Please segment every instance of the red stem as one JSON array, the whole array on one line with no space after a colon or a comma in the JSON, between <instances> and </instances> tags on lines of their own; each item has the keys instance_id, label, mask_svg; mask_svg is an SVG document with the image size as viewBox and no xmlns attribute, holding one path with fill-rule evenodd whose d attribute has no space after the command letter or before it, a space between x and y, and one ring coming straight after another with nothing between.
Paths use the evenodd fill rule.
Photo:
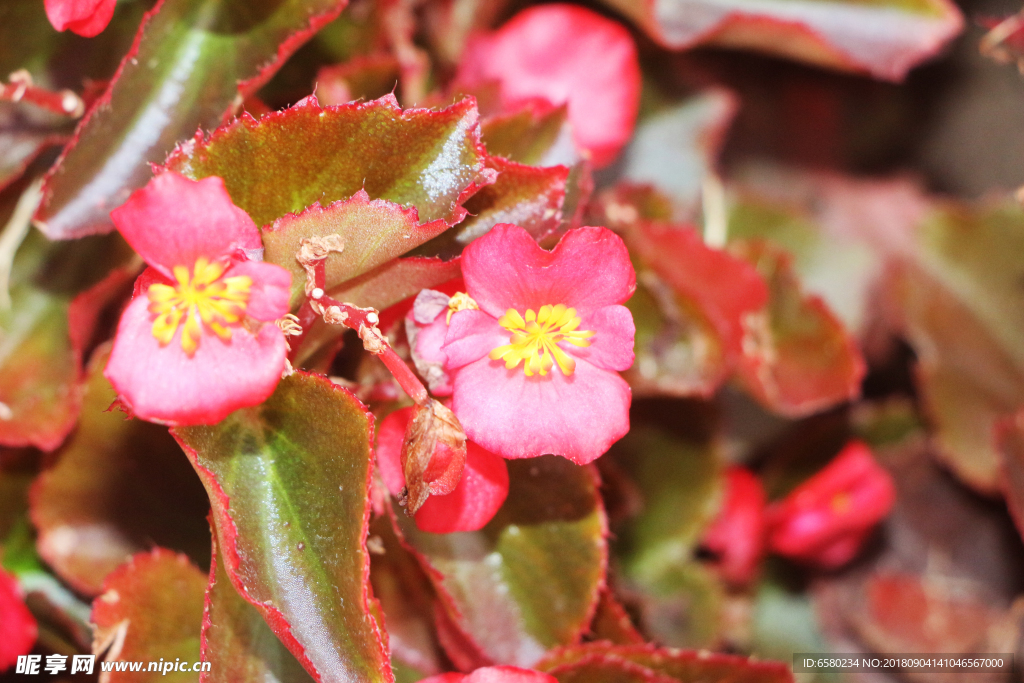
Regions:
<instances>
[{"instance_id":1,"label":"red stem","mask_svg":"<svg viewBox=\"0 0 1024 683\"><path fill-rule=\"evenodd\" d=\"M69 90L55 92L32 85L30 77L26 74L19 76L17 72L11 76L11 83L0 85L0 100L15 102L26 102L60 115L78 118L84 113L84 103L78 95Z\"/></svg>"}]
</instances>

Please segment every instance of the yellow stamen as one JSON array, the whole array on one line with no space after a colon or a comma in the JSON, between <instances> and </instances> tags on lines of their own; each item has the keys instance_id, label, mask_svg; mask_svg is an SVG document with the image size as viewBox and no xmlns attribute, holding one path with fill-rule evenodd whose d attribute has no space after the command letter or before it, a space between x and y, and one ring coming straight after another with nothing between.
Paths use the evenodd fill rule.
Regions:
<instances>
[{"instance_id":1,"label":"yellow stamen","mask_svg":"<svg viewBox=\"0 0 1024 683\"><path fill-rule=\"evenodd\" d=\"M150 302L148 310L157 316L153 323L152 332L162 346L170 343L178 328L182 326L181 345L186 354L192 356L198 347L203 325L222 339L231 339L231 330L229 326L240 322L246 311L252 280L246 276L221 277L227 268L227 263L209 261L201 256L195 263L191 276L186 266L176 266L173 270L176 286L157 283L150 286L147 295Z\"/></svg>"},{"instance_id":2,"label":"yellow stamen","mask_svg":"<svg viewBox=\"0 0 1024 683\"><path fill-rule=\"evenodd\" d=\"M449 309L446 316L446 324L450 325L452 315L457 312L464 310L478 310L480 306L467 293L457 292L451 298L449 302Z\"/></svg>"},{"instance_id":3,"label":"yellow stamen","mask_svg":"<svg viewBox=\"0 0 1024 683\"><path fill-rule=\"evenodd\" d=\"M590 346L590 339L596 335L594 331L577 331L581 321L575 309L559 304L542 306L538 312L528 308L524 315L511 308L498 321L501 326L511 333L510 344L493 348L488 357L493 360L504 360L507 369L516 367L522 362L526 376L545 375L556 364L564 376L571 376L575 369L575 361L557 344L566 342L578 347Z\"/></svg>"}]
</instances>

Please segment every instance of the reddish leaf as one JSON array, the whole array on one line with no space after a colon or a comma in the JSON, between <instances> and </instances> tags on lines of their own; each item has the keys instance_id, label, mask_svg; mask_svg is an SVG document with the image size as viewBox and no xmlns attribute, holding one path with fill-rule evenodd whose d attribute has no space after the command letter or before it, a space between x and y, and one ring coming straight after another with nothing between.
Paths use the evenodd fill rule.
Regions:
<instances>
[{"instance_id":1,"label":"reddish leaf","mask_svg":"<svg viewBox=\"0 0 1024 683\"><path fill-rule=\"evenodd\" d=\"M171 664L178 660L194 663L200 661L200 634L203 616L203 597L207 578L183 556L164 549L156 548L150 552L140 553L107 577L103 587L103 594L94 600L91 621L95 625L93 651L99 656L105 652L107 662L157 661L161 659ZM112 683L142 683L150 681L168 681L193 682L197 678L194 672L178 672L144 671L139 673L113 671L103 679Z\"/></svg>"},{"instance_id":2,"label":"reddish leaf","mask_svg":"<svg viewBox=\"0 0 1024 683\"><path fill-rule=\"evenodd\" d=\"M1002 487L1009 510L1020 534L1024 537L1024 412L1020 412L999 425L997 438L1002 457Z\"/></svg>"},{"instance_id":3,"label":"reddish leaf","mask_svg":"<svg viewBox=\"0 0 1024 683\"><path fill-rule=\"evenodd\" d=\"M214 537L209 582L206 592L202 629L202 659L213 664L210 671L199 676L202 683L263 683L267 681L282 683L310 683L314 681L273 633L258 611L236 592L226 572L225 565Z\"/></svg>"},{"instance_id":4,"label":"reddish leaf","mask_svg":"<svg viewBox=\"0 0 1024 683\"><path fill-rule=\"evenodd\" d=\"M57 464L41 474L32 488L32 520L38 531L37 546L40 555L62 579L84 594L95 595L101 591L105 577L133 554L155 544L189 552L192 557L204 558L207 551L206 513L209 505L200 484L165 427L128 418L118 410L109 410L117 395L102 374L110 351L108 346L98 350L91 363L80 424L57 456Z\"/></svg>"},{"instance_id":5,"label":"reddish leaf","mask_svg":"<svg viewBox=\"0 0 1024 683\"><path fill-rule=\"evenodd\" d=\"M339 15L346 0L287 0L252 11L248 4L226 5L213 0L163 0L145 18L130 52L125 57L108 91L80 124L75 139L47 178L44 203L35 218L50 238L61 239L112 230L108 213L122 203L132 191L144 185L151 175L149 164L161 162L176 143L199 129L217 126L244 97L253 93L270 78L281 64L322 26Z\"/></svg>"},{"instance_id":6,"label":"reddish leaf","mask_svg":"<svg viewBox=\"0 0 1024 683\"><path fill-rule=\"evenodd\" d=\"M575 643L589 625L604 578L606 556L605 517L597 491L596 475L592 469L578 467L563 458L547 456L509 461L510 491L505 504L488 525L478 532L431 534L419 531L411 518L393 514L393 519L409 547L423 563L456 629L492 663L530 667L551 646Z\"/></svg>"},{"instance_id":7,"label":"reddish leaf","mask_svg":"<svg viewBox=\"0 0 1024 683\"><path fill-rule=\"evenodd\" d=\"M643 636L637 631L624 607L617 600L608 586L602 590L591 626L589 635L592 640L605 641L621 645L634 644L641 644L645 642Z\"/></svg>"},{"instance_id":8,"label":"reddish leaf","mask_svg":"<svg viewBox=\"0 0 1024 683\"><path fill-rule=\"evenodd\" d=\"M939 52L962 29L963 19L956 6L945 0L898 0L882 3L869 3L831 0L825 3L793 4L788 2L748 3L737 0L669 0L642 2L627 0L603 0L630 17L658 42L675 50L705 44L753 49L844 70L869 73L878 78L901 81L908 70Z\"/></svg>"},{"instance_id":9,"label":"reddish leaf","mask_svg":"<svg viewBox=\"0 0 1024 683\"><path fill-rule=\"evenodd\" d=\"M369 558L365 546L369 513L369 488L372 469L372 418L352 395L321 377L297 373L282 380L273 396L258 407L236 411L219 425L176 428L174 432L206 486L213 506L213 516L227 572L236 590L261 613L276 635L317 681L393 681L387 658L386 638L374 617L368 582Z\"/></svg>"},{"instance_id":10,"label":"reddish leaf","mask_svg":"<svg viewBox=\"0 0 1024 683\"><path fill-rule=\"evenodd\" d=\"M0 674L14 665L18 657L29 653L36 641L38 627L35 619L25 605L21 590L15 577L0 568Z\"/></svg>"},{"instance_id":11,"label":"reddish leaf","mask_svg":"<svg viewBox=\"0 0 1024 683\"><path fill-rule=\"evenodd\" d=\"M573 647L561 648L551 653L538 665L539 669L554 674L561 682L590 680L599 681L637 680L672 681L682 683L787 683L793 680L789 667L781 663L756 661L739 656L659 648L653 645L612 645L608 643L593 643ZM645 669L659 677L648 679L636 677L642 673L634 668L633 678L619 679L601 671L605 665L609 672L617 670L630 671L628 665ZM575 674L577 667L586 667L604 678L584 679Z\"/></svg>"},{"instance_id":12,"label":"reddish leaf","mask_svg":"<svg viewBox=\"0 0 1024 683\"><path fill-rule=\"evenodd\" d=\"M177 149L167 161L167 167L194 179L214 175L222 177L234 203L248 212L257 225L265 225L289 213L298 213L316 202L324 204L351 197L363 188L372 199L381 199L417 209L419 222L443 220L453 225L467 214L460 204L480 187L493 181L493 172L484 168L485 151L480 143L475 102L469 97L441 110L400 109L393 95L375 101L322 108L312 96L283 111L264 116L259 122L245 115L205 139L200 136Z\"/></svg>"},{"instance_id":13,"label":"reddish leaf","mask_svg":"<svg viewBox=\"0 0 1024 683\"><path fill-rule=\"evenodd\" d=\"M343 64L320 68L316 78L316 97L325 106L345 104L355 100L371 100L383 97L394 90L399 78L400 68L398 60L392 55L385 52L371 55L358 56Z\"/></svg>"},{"instance_id":14,"label":"reddish leaf","mask_svg":"<svg viewBox=\"0 0 1024 683\"><path fill-rule=\"evenodd\" d=\"M747 321L747 335L739 366L739 375L748 391L771 410L790 417L805 416L857 397L866 366L856 343L820 297L805 294L793 271L791 257L763 242L735 242L732 249L755 266L769 285L770 303L762 315Z\"/></svg>"}]
</instances>

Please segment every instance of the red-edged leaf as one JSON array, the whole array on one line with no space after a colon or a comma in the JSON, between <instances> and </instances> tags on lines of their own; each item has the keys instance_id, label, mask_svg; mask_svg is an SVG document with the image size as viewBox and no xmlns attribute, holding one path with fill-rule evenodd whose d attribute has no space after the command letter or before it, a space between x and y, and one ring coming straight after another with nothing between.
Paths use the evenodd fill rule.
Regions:
<instances>
[{"instance_id":1,"label":"red-edged leaf","mask_svg":"<svg viewBox=\"0 0 1024 683\"><path fill-rule=\"evenodd\" d=\"M925 411L934 426L937 455L967 483L983 492L994 493L999 489L998 455L992 430L999 418L1016 413L1024 404L1024 306L1020 285L1024 270L1014 255L1024 248L1024 212L1013 200L972 206L943 204L919 228L911 247L896 254L898 261L886 290L894 305L895 321L917 353L916 377Z\"/></svg>"},{"instance_id":2,"label":"red-edged leaf","mask_svg":"<svg viewBox=\"0 0 1024 683\"><path fill-rule=\"evenodd\" d=\"M280 65L322 26L339 15L347 0L287 0L254 8L247 3L226 5L216 0L162 0L144 20L131 50L125 57L109 90L80 124L73 142L47 178L44 203L35 218L50 238L60 239L113 230L108 214L151 177L150 163L161 162L178 141L194 134L197 128L211 128L221 123L241 99L253 93L270 78Z\"/></svg>"},{"instance_id":3,"label":"red-edged leaf","mask_svg":"<svg viewBox=\"0 0 1024 683\"><path fill-rule=\"evenodd\" d=\"M763 314L746 319L746 338L738 370L743 384L752 395L773 411L791 417L805 416L858 397L866 366L858 346L835 315L820 297L806 294L794 272L790 255L762 241L737 241L732 246L733 251L755 265L769 286L770 302Z\"/></svg>"},{"instance_id":4,"label":"red-edged leaf","mask_svg":"<svg viewBox=\"0 0 1024 683\"><path fill-rule=\"evenodd\" d=\"M200 637L203 615L203 596L207 582L205 576L186 557L164 549L157 548L151 551L138 554L108 577L103 586L103 594L94 601L91 620L95 626L93 648L99 659L106 652L106 662L155 662L161 659L171 664L178 660L194 663L200 661ZM104 674L103 681L111 683L145 683L151 681L166 681L195 682L199 676L194 672L115 671Z\"/></svg>"},{"instance_id":5,"label":"red-edged leaf","mask_svg":"<svg viewBox=\"0 0 1024 683\"><path fill-rule=\"evenodd\" d=\"M556 678L559 683L678 683L677 679L673 678L631 661L601 653L593 653L582 657L575 661L550 668L548 672Z\"/></svg>"},{"instance_id":6,"label":"red-edged leaf","mask_svg":"<svg viewBox=\"0 0 1024 683\"><path fill-rule=\"evenodd\" d=\"M292 272L293 306L303 299L306 274L295 258L303 239L339 234L344 240L344 251L329 254L325 262L326 289L330 291L348 281L386 263L448 229L449 224L440 218L424 225L419 223L415 209L406 209L391 202L379 199L371 201L364 190L359 190L353 197L322 207L316 203L298 214L288 214L276 220L262 231L266 261L287 267Z\"/></svg>"},{"instance_id":7,"label":"red-edged leaf","mask_svg":"<svg viewBox=\"0 0 1024 683\"><path fill-rule=\"evenodd\" d=\"M323 206L365 190L371 199L381 199L417 209L419 222L443 220L453 225L467 214L460 204L480 187L493 181L493 172L484 168L485 151L479 140L478 116L475 101L468 97L442 110L402 109L391 95L374 101L322 108L312 96L283 111L269 114L257 121L245 115L204 140L201 136L177 149L167 161L167 167L194 179L214 175L222 177L234 203L248 212L257 225L265 225L289 213L298 213L317 201Z\"/></svg>"},{"instance_id":8,"label":"red-edged leaf","mask_svg":"<svg viewBox=\"0 0 1024 683\"><path fill-rule=\"evenodd\" d=\"M598 493L596 472L552 455L509 462L510 490L508 498L493 520L479 532L434 534L418 531L413 520L399 513L392 516L402 536L426 568L454 626L483 657L493 663L530 667L550 647L577 642L590 622L604 579L606 556L606 520Z\"/></svg>"},{"instance_id":9,"label":"red-edged leaf","mask_svg":"<svg viewBox=\"0 0 1024 683\"><path fill-rule=\"evenodd\" d=\"M481 123L482 138L490 154L524 164L545 166L554 165L568 165L578 161L578 153L575 148L567 121L567 111L565 106L553 107L537 100L532 100L511 112L498 113L487 117Z\"/></svg>"},{"instance_id":10,"label":"red-edged leaf","mask_svg":"<svg viewBox=\"0 0 1024 683\"><path fill-rule=\"evenodd\" d=\"M400 71L399 62L393 55L386 53L358 56L343 64L321 68L317 74L315 91L318 99L325 106L345 104L355 100L373 100L393 92L398 82Z\"/></svg>"},{"instance_id":11,"label":"red-edged leaf","mask_svg":"<svg viewBox=\"0 0 1024 683\"><path fill-rule=\"evenodd\" d=\"M632 644L641 644L646 641L641 634L637 631L624 607L616 598L609 587L605 587L601 593L588 636L593 640L610 642L621 645Z\"/></svg>"},{"instance_id":12,"label":"red-edged leaf","mask_svg":"<svg viewBox=\"0 0 1024 683\"><path fill-rule=\"evenodd\" d=\"M230 581L214 537L209 582L206 592L202 629L202 660L211 662L211 669L200 676L201 683L264 683L271 680L280 683L311 683L313 679L273 633L258 611L237 592Z\"/></svg>"},{"instance_id":13,"label":"red-edged leaf","mask_svg":"<svg viewBox=\"0 0 1024 683\"><path fill-rule=\"evenodd\" d=\"M173 432L187 452L208 491L227 572L236 590L261 613L275 633L317 681L392 681L384 634L373 616L368 582L369 560L365 545L369 512L369 489L372 466L372 418L352 395L323 378L299 373L284 378L271 398L258 407L237 411L216 426L177 428Z\"/></svg>"},{"instance_id":14,"label":"red-edged leaf","mask_svg":"<svg viewBox=\"0 0 1024 683\"><path fill-rule=\"evenodd\" d=\"M62 579L87 596L100 593L106 575L133 555L155 544L184 552L203 560L207 551L206 513L209 505L200 483L165 427L128 418L118 410L109 410L117 395L102 373L109 354L109 346L97 351L90 366L79 426L57 455L57 464L41 474L32 488L32 520L38 531L37 546L40 555Z\"/></svg>"},{"instance_id":15,"label":"red-edged leaf","mask_svg":"<svg viewBox=\"0 0 1024 683\"><path fill-rule=\"evenodd\" d=\"M584 681L572 674L574 668L580 666L592 666L602 663L634 664L679 683L788 683L794 680L788 666L777 662L761 662L738 656L703 652L659 648L653 645L613 645L606 643L593 643L573 647L561 648L551 653L538 665L538 669L550 672L562 681ZM615 678L605 678L610 681L620 680ZM595 683L603 679L594 678Z\"/></svg>"},{"instance_id":16,"label":"red-edged leaf","mask_svg":"<svg viewBox=\"0 0 1024 683\"><path fill-rule=\"evenodd\" d=\"M894 0L887 2L862 2L854 0L830 0L826 2L796 3L781 1L754 4L743 0L668 0L637 2L630 0L603 0L630 17L658 42L673 49L682 49L704 44L753 49L848 71L865 72L882 79L901 80L910 69L940 51L962 28L963 18L954 4L945 0Z\"/></svg>"}]
</instances>

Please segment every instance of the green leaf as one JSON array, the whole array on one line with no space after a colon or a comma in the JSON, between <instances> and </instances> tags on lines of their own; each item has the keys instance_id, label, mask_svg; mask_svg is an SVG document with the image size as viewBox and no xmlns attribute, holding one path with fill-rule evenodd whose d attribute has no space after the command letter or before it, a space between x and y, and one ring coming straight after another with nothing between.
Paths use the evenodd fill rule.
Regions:
<instances>
[{"instance_id":1,"label":"green leaf","mask_svg":"<svg viewBox=\"0 0 1024 683\"><path fill-rule=\"evenodd\" d=\"M769 285L769 304L763 313L747 319L745 341L738 369L739 376L747 390L765 406L782 415L793 418L806 416L858 397L866 365L857 344L821 297L805 293L793 269L791 256L761 240L746 241L736 240L730 250L753 264Z\"/></svg>"},{"instance_id":2,"label":"green leaf","mask_svg":"<svg viewBox=\"0 0 1024 683\"><path fill-rule=\"evenodd\" d=\"M176 428L173 433L182 445L207 488L227 570L235 589L261 613L274 632L310 673L320 681L392 681L383 633L372 614L368 584L369 558L366 547L372 457L370 447L372 418L352 395L323 378L298 372L282 380L273 396L260 406L235 412L218 425Z\"/></svg>"},{"instance_id":3,"label":"green leaf","mask_svg":"<svg viewBox=\"0 0 1024 683\"><path fill-rule=\"evenodd\" d=\"M589 624L604 579L606 556L606 522L595 471L555 456L508 461L511 489L506 502L491 522L478 532L434 534L419 531L412 519L399 513L392 516L404 539L425 566L450 617L486 657L497 663L529 667L551 647L576 643Z\"/></svg>"},{"instance_id":4,"label":"green leaf","mask_svg":"<svg viewBox=\"0 0 1024 683\"><path fill-rule=\"evenodd\" d=\"M203 679L203 683L312 683L313 679L271 630L258 611L235 590L225 569L225 560L221 557L214 537L209 584L206 593L202 633L202 659L214 664Z\"/></svg>"},{"instance_id":5,"label":"green leaf","mask_svg":"<svg viewBox=\"0 0 1024 683\"><path fill-rule=\"evenodd\" d=\"M912 67L933 56L961 31L964 20L955 5L944 0L820 0L798 3L777 0L757 4L736 0L663 0L657 3L641 3L630 0L603 0L609 5L623 12L663 46L678 50L704 44L756 50L846 71L866 72L878 78L900 81Z\"/></svg>"},{"instance_id":6,"label":"green leaf","mask_svg":"<svg viewBox=\"0 0 1024 683\"><path fill-rule=\"evenodd\" d=\"M346 0L282 0L272 3L222 2L218 0L165 0L144 20L132 50L126 55L109 90L79 126L75 139L47 178L45 201L36 216L39 226L54 240L112 230L108 213L122 203L133 190L142 186L151 176L150 163L161 163L177 142L194 134L197 128L211 128L220 124L244 96L254 93L303 42L342 11Z\"/></svg>"},{"instance_id":7,"label":"green leaf","mask_svg":"<svg viewBox=\"0 0 1024 683\"><path fill-rule=\"evenodd\" d=\"M97 350L90 364L79 426L58 454L56 464L42 473L32 488L32 519L38 531L37 546L40 554L61 578L83 594L96 595L102 590L104 577L134 554L155 545L186 552L204 565L209 547L206 517L209 505L203 488L165 427L128 418L118 410L109 410L117 395L102 373L109 355L109 345Z\"/></svg>"},{"instance_id":8,"label":"green leaf","mask_svg":"<svg viewBox=\"0 0 1024 683\"><path fill-rule=\"evenodd\" d=\"M713 653L660 648L653 645L616 645L598 642L557 650L544 659L538 666L540 670L550 672L562 683L592 681L596 683L640 682L645 681L688 683L792 683L793 677L787 665L775 662L762 662L738 656ZM580 675L587 670L593 677L588 679Z\"/></svg>"},{"instance_id":9,"label":"green leaf","mask_svg":"<svg viewBox=\"0 0 1024 683\"><path fill-rule=\"evenodd\" d=\"M200 661L200 634L203 617L203 597L207 581L205 576L183 556L156 547L153 551L138 554L107 578L103 594L94 601L91 621L95 624L94 653L100 655L107 651L106 662L156 662L161 659L171 664L178 660L194 663ZM194 683L199 677L197 672L144 671L140 672L111 672L105 680L111 683L145 683L150 681L185 682Z\"/></svg>"},{"instance_id":10,"label":"green leaf","mask_svg":"<svg viewBox=\"0 0 1024 683\"><path fill-rule=\"evenodd\" d=\"M371 201L365 191L359 190L353 197L322 207L316 203L300 213L284 215L263 230L264 260L288 268L292 273L292 306L297 306L304 298L306 273L295 258L303 239L339 234L345 243L343 251L329 254L325 262L326 290L331 291L348 281L386 263L448 229L448 223L441 219L420 225L415 209L405 209L394 203L379 199Z\"/></svg>"},{"instance_id":11,"label":"green leaf","mask_svg":"<svg viewBox=\"0 0 1024 683\"><path fill-rule=\"evenodd\" d=\"M234 203L248 212L257 225L265 225L289 213L297 213L317 202L323 205L352 196L362 189L373 199L380 199L416 209L419 222L442 220L453 225L467 214L460 204L480 187L493 181L493 173L484 168L485 151L480 143L475 101L468 97L442 110L400 109L393 95L375 101L322 108L312 96L284 111L264 115L258 122L245 115L214 133L205 141L200 137L176 150L167 161L167 167L195 179L215 175L223 178Z\"/></svg>"},{"instance_id":12,"label":"green leaf","mask_svg":"<svg viewBox=\"0 0 1024 683\"><path fill-rule=\"evenodd\" d=\"M512 112L492 115L481 121L482 136L489 154L522 164L535 165L549 165L553 163L566 163L566 159L552 161L551 156L561 155L560 148L567 141L571 145L571 132L568 128L566 106L543 108L532 102Z\"/></svg>"},{"instance_id":13,"label":"green leaf","mask_svg":"<svg viewBox=\"0 0 1024 683\"><path fill-rule=\"evenodd\" d=\"M1024 212L1013 200L972 206L949 204L940 207L919 228L914 249L897 254L899 265L886 289L896 307L897 322L918 356L916 377L924 408L934 429L937 454L962 480L982 492L993 493L999 489L998 455L992 430L1000 417L1016 413L1024 404L1024 297L1020 289L1024 268L1016 256L1024 246Z\"/></svg>"}]
</instances>

